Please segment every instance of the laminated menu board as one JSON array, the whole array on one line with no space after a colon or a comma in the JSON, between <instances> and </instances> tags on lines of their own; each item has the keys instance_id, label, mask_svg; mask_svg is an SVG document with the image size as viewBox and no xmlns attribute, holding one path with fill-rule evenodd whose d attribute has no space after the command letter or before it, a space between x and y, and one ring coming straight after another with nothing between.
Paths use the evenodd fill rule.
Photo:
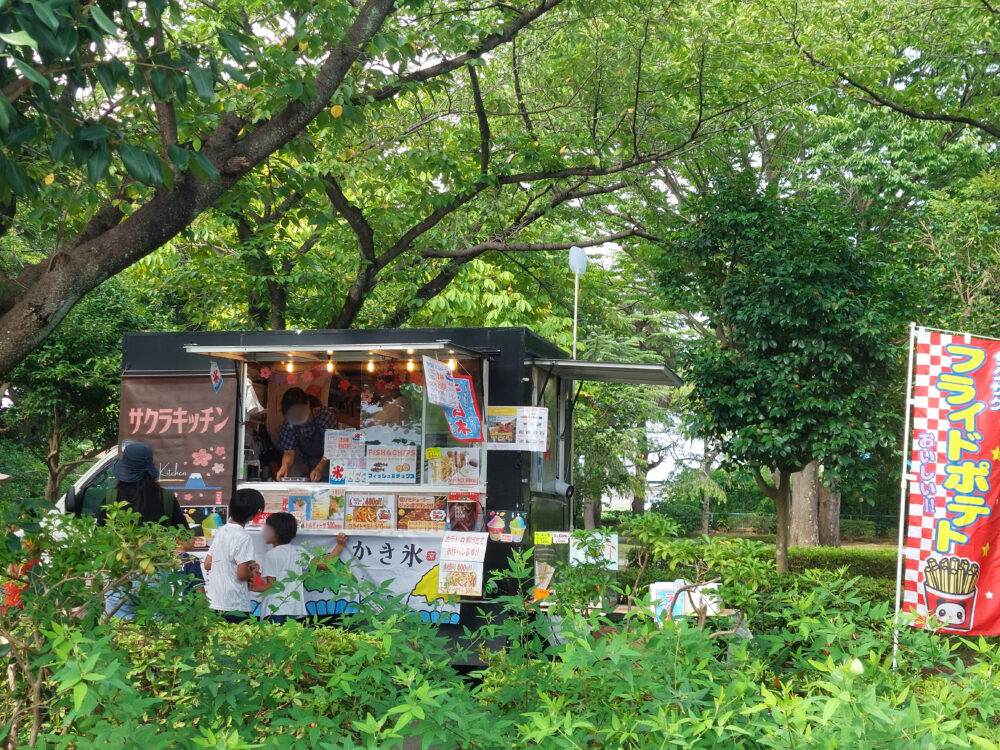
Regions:
<instances>
[{"instance_id":1,"label":"laminated menu board","mask_svg":"<svg viewBox=\"0 0 1000 750\"><path fill-rule=\"evenodd\" d=\"M473 492L453 492L449 494L447 514L448 529L452 531L467 532L477 532L482 528L483 520L479 493Z\"/></svg>"},{"instance_id":2,"label":"laminated menu board","mask_svg":"<svg viewBox=\"0 0 1000 750\"><path fill-rule=\"evenodd\" d=\"M343 490L333 487L314 490L311 492L308 513L306 520L300 522L300 527L306 529L330 529L337 530L345 528L345 512L346 498Z\"/></svg>"},{"instance_id":3,"label":"laminated menu board","mask_svg":"<svg viewBox=\"0 0 1000 750\"><path fill-rule=\"evenodd\" d=\"M491 541L497 541L509 543L521 543L527 527L527 515L524 511L502 510L491 510L488 514L488 519L486 526Z\"/></svg>"},{"instance_id":4,"label":"laminated menu board","mask_svg":"<svg viewBox=\"0 0 1000 750\"><path fill-rule=\"evenodd\" d=\"M373 484L380 483L416 483L418 446L391 444L389 445L368 445L366 462L368 481Z\"/></svg>"},{"instance_id":5,"label":"laminated menu board","mask_svg":"<svg viewBox=\"0 0 1000 750\"><path fill-rule=\"evenodd\" d=\"M310 513L311 499L311 494L299 491L293 493L289 493L286 500L284 510L293 515L299 524L307 520Z\"/></svg>"},{"instance_id":6,"label":"laminated menu board","mask_svg":"<svg viewBox=\"0 0 1000 750\"><path fill-rule=\"evenodd\" d=\"M478 596L482 594L484 563L488 533L447 533L442 540L438 589L441 594L472 596Z\"/></svg>"},{"instance_id":7,"label":"laminated menu board","mask_svg":"<svg viewBox=\"0 0 1000 750\"><path fill-rule=\"evenodd\" d=\"M444 531L447 526L447 496L426 494L422 495L402 495L397 496L397 529L418 530L435 530Z\"/></svg>"},{"instance_id":8,"label":"laminated menu board","mask_svg":"<svg viewBox=\"0 0 1000 750\"><path fill-rule=\"evenodd\" d=\"M366 529L391 530L395 528L395 496L391 494L348 493L346 497L347 503L345 514L346 529Z\"/></svg>"},{"instance_id":9,"label":"laminated menu board","mask_svg":"<svg viewBox=\"0 0 1000 750\"><path fill-rule=\"evenodd\" d=\"M522 450L536 452L544 452L547 448L548 407L502 406L488 406L486 418L487 438L487 448L493 450Z\"/></svg>"},{"instance_id":10,"label":"laminated menu board","mask_svg":"<svg viewBox=\"0 0 1000 750\"><path fill-rule=\"evenodd\" d=\"M293 484L267 483L252 486L264 496L264 510L250 521L251 526L262 526L270 514L277 512L291 512L302 529L343 529L345 501L342 489Z\"/></svg>"},{"instance_id":11,"label":"laminated menu board","mask_svg":"<svg viewBox=\"0 0 1000 750\"><path fill-rule=\"evenodd\" d=\"M330 469L329 480L331 485L358 484L366 482L366 447L364 433L353 430L327 430L325 434L324 455L330 462Z\"/></svg>"},{"instance_id":12,"label":"laminated menu board","mask_svg":"<svg viewBox=\"0 0 1000 750\"><path fill-rule=\"evenodd\" d=\"M442 560L439 565L439 593L451 595L478 596L482 595L483 577L483 562L465 562L453 560Z\"/></svg>"},{"instance_id":13,"label":"laminated menu board","mask_svg":"<svg viewBox=\"0 0 1000 750\"><path fill-rule=\"evenodd\" d=\"M429 481L433 485L475 486L480 484L480 448L433 447L426 449Z\"/></svg>"}]
</instances>

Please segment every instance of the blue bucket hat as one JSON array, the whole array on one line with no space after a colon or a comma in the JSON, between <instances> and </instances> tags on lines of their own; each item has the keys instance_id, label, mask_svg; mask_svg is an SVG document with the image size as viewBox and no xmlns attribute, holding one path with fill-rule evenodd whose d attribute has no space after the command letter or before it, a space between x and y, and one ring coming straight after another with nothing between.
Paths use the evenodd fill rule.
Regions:
<instances>
[{"instance_id":1,"label":"blue bucket hat","mask_svg":"<svg viewBox=\"0 0 1000 750\"><path fill-rule=\"evenodd\" d=\"M124 447L121 458L116 462L111 473L119 480L126 483L138 483L146 473L155 479L159 477L159 472L153 461L153 452L150 446L141 442L133 442Z\"/></svg>"}]
</instances>

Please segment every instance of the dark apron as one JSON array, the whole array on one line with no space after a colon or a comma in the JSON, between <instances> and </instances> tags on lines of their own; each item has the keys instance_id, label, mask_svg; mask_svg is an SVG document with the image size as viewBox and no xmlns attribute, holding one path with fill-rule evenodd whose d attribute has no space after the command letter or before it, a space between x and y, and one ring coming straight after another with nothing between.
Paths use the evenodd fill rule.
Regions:
<instances>
[{"instance_id":1,"label":"dark apron","mask_svg":"<svg viewBox=\"0 0 1000 750\"><path fill-rule=\"evenodd\" d=\"M304 460L310 473L324 457L325 432L315 426L310 436L304 438L300 431L296 429L296 444L299 457Z\"/></svg>"}]
</instances>

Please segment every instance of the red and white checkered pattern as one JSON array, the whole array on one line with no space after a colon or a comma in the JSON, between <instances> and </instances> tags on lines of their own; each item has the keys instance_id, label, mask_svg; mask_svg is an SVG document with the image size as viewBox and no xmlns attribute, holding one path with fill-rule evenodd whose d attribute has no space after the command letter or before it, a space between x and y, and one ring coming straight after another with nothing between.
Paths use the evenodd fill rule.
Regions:
<instances>
[{"instance_id":1,"label":"red and white checkered pattern","mask_svg":"<svg viewBox=\"0 0 1000 750\"><path fill-rule=\"evenodd\" d=\"M947 418L950 408L945 401L945 396L934 386L940 373L950 369L951 358L944 348L954 340L968 343L971 337L917 329L916 334L912 400L911 455L909 474L907 478L910 483L908 533L906 553L903 610L925 617L927 611L922 588L919 584L921 563L929 556L933 548L934 527L936 519L946 517L945 505L947 493L943 487L945 476L947 431L949 424ZM924 499L920 490L920 463L917 436L924 432L931 432L936 438L937 459L935 467L936 484L935 513L931 515L924 512Z\"/></svg>"}]
</instances>

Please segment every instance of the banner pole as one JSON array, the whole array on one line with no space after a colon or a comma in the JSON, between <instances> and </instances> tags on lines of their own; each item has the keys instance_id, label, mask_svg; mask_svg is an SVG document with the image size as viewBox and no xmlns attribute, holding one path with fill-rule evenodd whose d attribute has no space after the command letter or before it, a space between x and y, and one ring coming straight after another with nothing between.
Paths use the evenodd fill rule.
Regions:
<instances>
[{"instance_id":1,"label":"banner pole","mask_svg":"<svg viewBox=\"0 0 1000 750\"><path fill-rule=\"evenodd\" d=\"M910 423L912 407L911 403L914 365L914 348L916 324L911 321L909 335L909 347L904 419L904 435L901 468L899 518L894 620L892 669L895 673L897 666L897 657L899 645L899 626L901 606L901 593L903 574L904 535L907 492L908 483L907 478L911 449Z\"/></svg>"}]
</instances>

